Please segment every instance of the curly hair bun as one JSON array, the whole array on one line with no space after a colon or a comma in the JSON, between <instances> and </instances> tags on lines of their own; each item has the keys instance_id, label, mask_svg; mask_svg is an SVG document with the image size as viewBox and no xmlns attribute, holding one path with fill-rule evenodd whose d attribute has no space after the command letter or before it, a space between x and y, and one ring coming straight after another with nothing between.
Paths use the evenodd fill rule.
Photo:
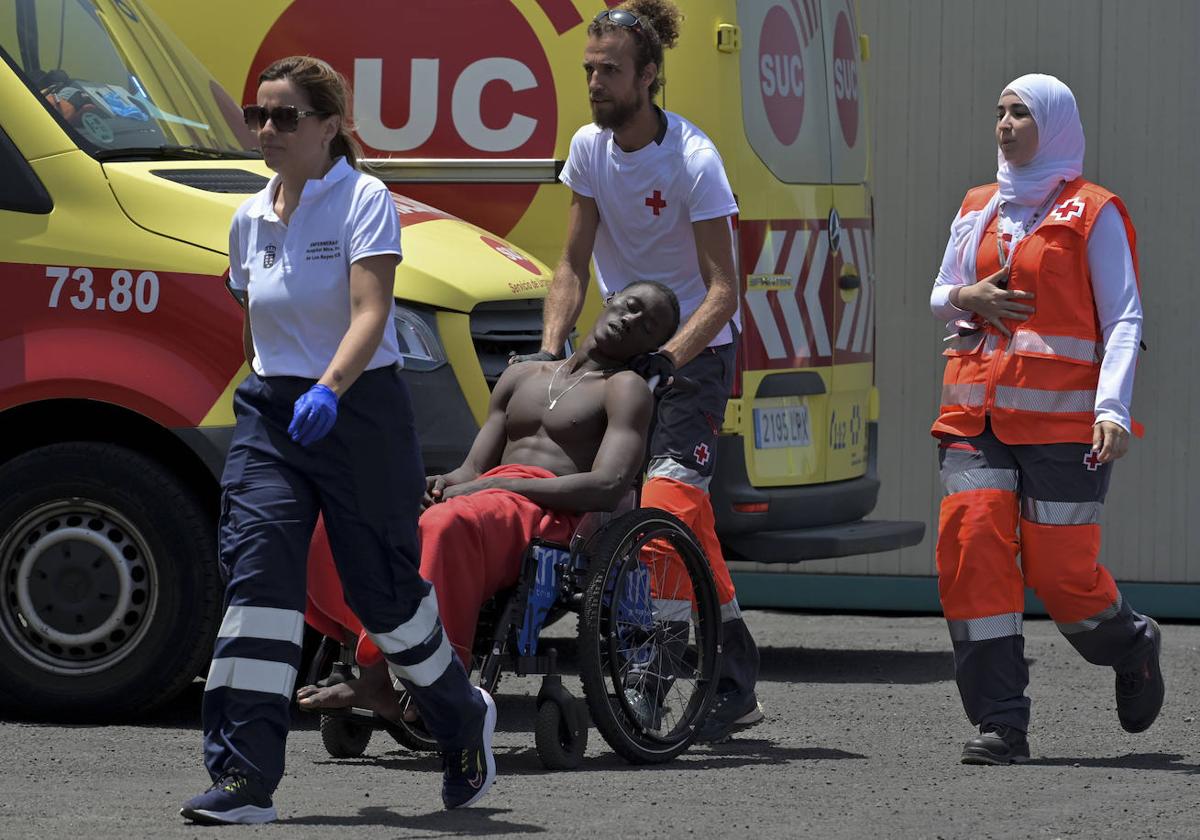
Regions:
<instances>
[{"instance_id":1,"label":"curly hair bun","mask_svg":"<svg viewBox=\"0 0 1200 840\"><path fill-rule=\"evenodd\" d=\"M618 7L635 14L649 24L658 36L664 48L672 48L678 39L682 14L677 5L669 0L628 0Z\"/></svg>"}]
</instances>

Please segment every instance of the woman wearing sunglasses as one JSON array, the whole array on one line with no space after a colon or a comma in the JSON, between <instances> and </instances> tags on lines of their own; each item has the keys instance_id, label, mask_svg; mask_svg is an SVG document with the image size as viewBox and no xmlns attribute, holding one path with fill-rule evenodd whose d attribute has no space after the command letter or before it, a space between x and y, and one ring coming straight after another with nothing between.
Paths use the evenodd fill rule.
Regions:
<instances>
[{"instance_id":1,"label":"woman wearing sunglasses","mask_svg":"<svg viewBox=\"0 0 1200 840\"><path fill-rule=\"evenodd\" d=\"M394 271L401 255L398 215L386 186L357 169L358 151L347 121L347 83L326 63L308 56L278 60L261 74L256 103L243 108L247 125L257 133L266 164L276 173L264 189L238 208L230 232L230 288L245 305L243 343L252 371L235 393L236 426L222 481L219 557L227 582L225 608L203 699L205 763L215 784L182 807L182 816L200 823L260 823L276 819L271 796L282 777L290 698L300 662L308 546L318 514L322 513L347 601L416 702L423 719L443 747L443 800L447 809L472 804L484 795L496 774L491 748L496 709L488 694L471 686L440 625L435 592L418 574L417 517L425 484L408 392L395 370L401 358L392 324Z\"/></svg>"},{"instance_id":2,"label":"woman wearing sunglasses","mask_svg":"<svg viewBox=\"0 0 1200 840\"><path fill-rule=\"evenodd\" d=\"M1030 706L1022 630L1023 586L1033 588L1066 638L1088 662L1115 670L1117 718L1128 732L1142 732L1156 720L1165 693L1158 661L1162 635L1155 621L1134 611L1098 559L1101 513L1113 462L1125 453L1133 423L1129 409L1142 320L1134 227L1120 198L1080 177L1086 142L1071 89L1053 76L1030 74L1014 80L1001 93L996 108L997 182L969 191L956 218L932 295L932 310L950 329L940 415L934 425L944 490L936 552L942 602L953 643L957 682L968 718L981 729L963 748L964 764L1006 764L1027 759Z\"/></svg>"}]
</instances>

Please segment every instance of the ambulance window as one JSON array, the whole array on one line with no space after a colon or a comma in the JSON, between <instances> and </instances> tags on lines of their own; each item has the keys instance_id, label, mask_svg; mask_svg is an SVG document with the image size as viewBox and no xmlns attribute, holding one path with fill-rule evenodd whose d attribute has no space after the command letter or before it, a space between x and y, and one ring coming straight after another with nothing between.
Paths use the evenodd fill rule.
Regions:
<instances>
[{"instance_id":1,"label":"ambulance window","mask_svg":"<svg viewBox=\"0 0 1200 840\"><path fill-rule=\"evenodd\" d=\"M828 183L831 179L830 132L825 47L821 29L821 3L816 0L739 0L737 7L742 39L740 58L743 122L749 143L758 156L776 177L785 183Z\"/></svg>"},{"instance_id":2,"label":"ambulance window","mask_svg":"<svg viewBox=\"0 0 1200 840\"><path fill-rule=\"evenodd\" d=\"M157 149L165 145L198 147L219 152L244 150L247 144L238 109L230 103L205 69L162 28L148 11L119 0L101 7L87 0L16 0L0 13L0 41L6 58L86 152Z\"/></svg>"},{"instance_id":3,"label":"ambulance window","mask_svg":"<svg viewBox=\"0 0 1200 840\"><path fill-rule=\"evenodd\" d=\"M0 128L0 210L6 210L41 214L49 213L53 206L50 196L26 160L5 132Z\"/></svg>"}]
</instances>

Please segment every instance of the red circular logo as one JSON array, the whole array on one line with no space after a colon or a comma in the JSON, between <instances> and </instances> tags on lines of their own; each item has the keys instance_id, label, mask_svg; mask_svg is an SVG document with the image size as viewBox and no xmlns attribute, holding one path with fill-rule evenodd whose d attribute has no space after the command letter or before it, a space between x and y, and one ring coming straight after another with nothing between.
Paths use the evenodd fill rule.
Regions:
<instances>
[{"instance_id":1,"label":"red circular logo","mask_svg":"<svg viewBox=\"0 0 1200 840\"><path fill-rule=\"evenodd\" d=\"M359 0L351 16L343 5L320 0L295 0L279 17L265 37L249 69L243 101L255 102L259 73L275 59L294 54L319 55L347 77L354 89L353 114L356 131L368 157L499 158L551 158L555 150L557 107L553 78L544 50L522 13L506 0L441 0L437 3L397 3L386 0ZM461 187L402 185L400 191L504 235L522 216L536 192L536 185Z\"/></svg>"},{"instance_id":2,"label":"red circular logo","mask_svg":"<svg viewBox=\"0 0 1200 840\"><path fill-rule=\"evenodd\" d=\"M841 130L847 146L853 147L856 141L859 118L859 99L858 66L856 59L852 32L847 15L843 12L838 15L835 30L833 56L834 91Z\"/></svg>"},{"instance_id":3,"label":"red circular logo","mask_svg":"<svg viewBox=\"0 0 1200 840\"><path fill-rule=\"evenodd\" d=\"M507 243L482 234L479 239L506 258L535 275L540 276L541 272L537 265L526 256Z\"/></svg>"},{"instance_id":4,"label":"red circular logo","mask_svg":"<svg viewBox=\"0 0 1200 840\"><path fill-rule=\"evenodd\" d=\"M759 79L764 108L771 127L778 140L785 146L790 146L798 137L804 113L804 72L800 42L792 18L783 7L776 5L765 15L759 41Z\"/></svg>"}]
</instances>

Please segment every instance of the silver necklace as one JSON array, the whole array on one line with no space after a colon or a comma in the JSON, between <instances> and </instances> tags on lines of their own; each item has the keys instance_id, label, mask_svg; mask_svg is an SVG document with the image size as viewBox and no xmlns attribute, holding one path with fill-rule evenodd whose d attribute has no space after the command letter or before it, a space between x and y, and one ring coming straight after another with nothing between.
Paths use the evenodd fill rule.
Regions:
<instances>
[{"instance_id":1,"label":"silver necklace","mask_svg":"<svg viewBox=\"0 0 1200 840\"><path fill-rule=\"evenodd\" d=\"M547 388L547 397L549 402L547 410L553 410L558 402L567 393L582 381L588 375L595 371L585 371L572 383L556 397L552 397L552 388L558 374L566 365L570 360L568 359L559 365L553 373Z\"/></svg>"}]
</instances>

